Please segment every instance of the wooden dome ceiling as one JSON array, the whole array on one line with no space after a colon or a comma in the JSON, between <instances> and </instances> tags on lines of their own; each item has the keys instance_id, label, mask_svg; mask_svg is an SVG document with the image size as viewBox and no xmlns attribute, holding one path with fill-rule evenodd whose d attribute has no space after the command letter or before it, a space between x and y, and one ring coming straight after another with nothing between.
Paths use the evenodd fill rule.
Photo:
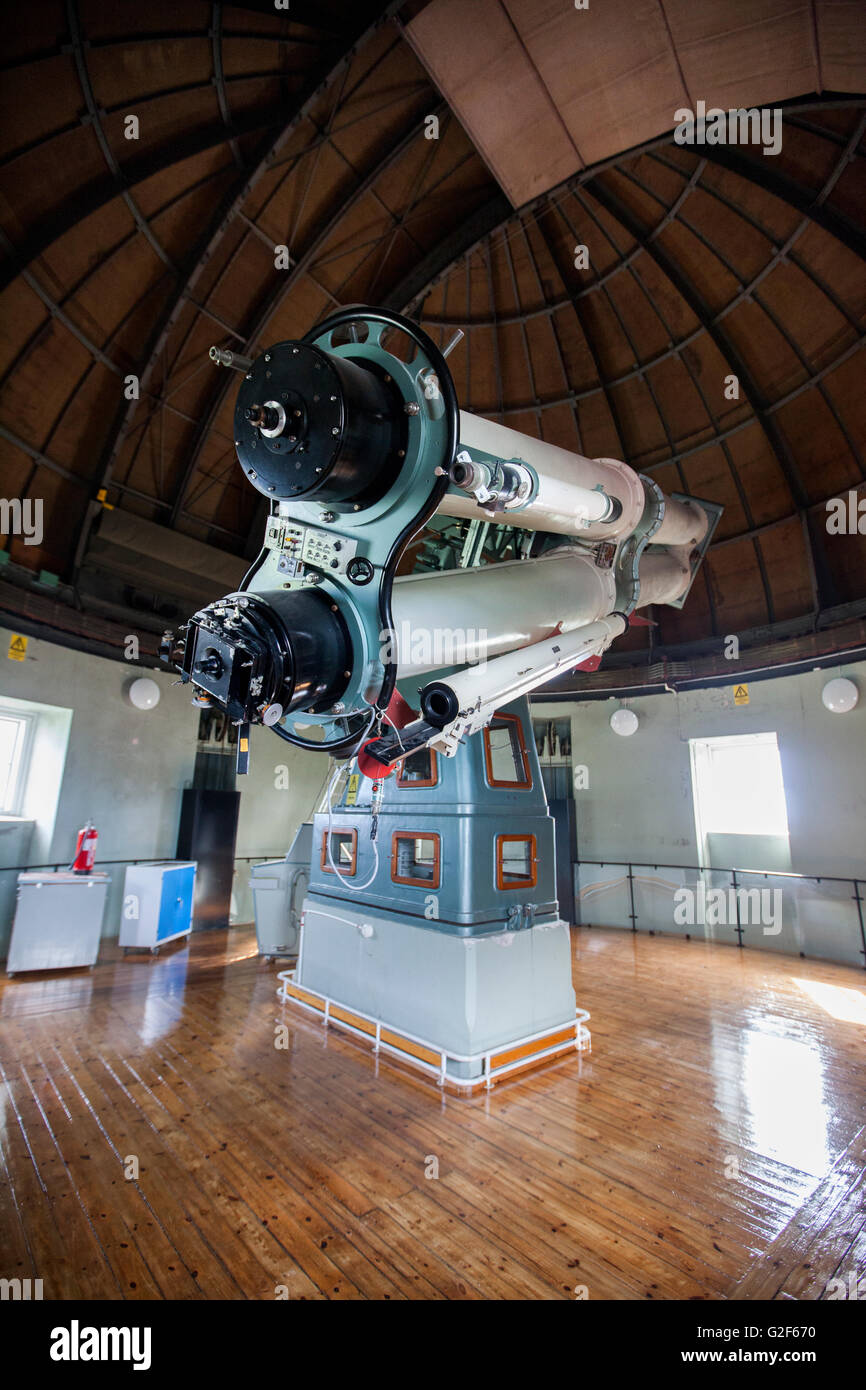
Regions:
<instances>
[{"instance_id":1,"label":"wooden dome ceiling","mask_svg":"<svg viewBox=\"0 0 866 1390\"><path fill-rule=\"evenodd\" d=\"M657 629L634 629L619 643L620 661L643 662L736 632L778 641L822 629L825 650L866 637L866 535L827 535L826 499L866 488L866 402L862 353L866 310L865 77L848 6L807 5L793 28L770 1L649 5L666 18L668 53L635 50L608 27L572 31L573 56L594 54L582 103L563 104L564 36L542 24L549 8L494 0L515 42L492 50L493 21L448 65L436 48L437 12L450 6L314 3L221 5L185 0L136 6L102 0L53 0L36 8L6 5L0 154L0 245L2 268L0 435L4 496L44 500L45 534L39 547L12 536L0 577L0 604L12 621L118 647L126 609L154 633L170 611L156 571L118 560L123 545L158 551L167 536L166 566L209 574L210 557L240 569L261 543L261 499L240 477L230 427L236 377L211 365L211 343L248 353L304 333L336 305L373 302L411 313L442 343L459 327L466 335L450 360L462 406L584 454L620 457L664 486L724 504L724 518L685 610L656 612ZM749 147L681 147L671 138L674 107L718 99L784 104L783 149L772 159ZM588 139L587 108L616 79L627 118ZM640 103L649 58L671 83L671 102ZM520 127L535 108L539 156L527 165ZM495 77L526 100L501 103L476 99ZM781 55L771 82L755 47L770 41ZM739 77L733 84L730 34L744 30ZM543 132L552 119L568 137L569 156ZM478 84L466 82L466 52L477 56ZM288 247L290 269L274 268L277 245ZM588 268L575 269L575 246L588 247ZM424 138L429 115L439 118L439 139ZM139 378L139 399L126 399L127 377ZM770 26L744 25L750 10Z\"/></svg>"}]
</instances>

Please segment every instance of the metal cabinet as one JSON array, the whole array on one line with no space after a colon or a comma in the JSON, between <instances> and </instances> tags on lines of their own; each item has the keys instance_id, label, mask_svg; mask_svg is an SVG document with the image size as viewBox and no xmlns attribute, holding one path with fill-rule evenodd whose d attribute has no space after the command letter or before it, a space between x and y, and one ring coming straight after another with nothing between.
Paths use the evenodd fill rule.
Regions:
<instances>
[{"instance_id":1,"label":"metal cabinet","mask_svg":"<svg viewBox=\"0 0 866 1390\"><path fill-rule=\"evenodd\" d=\"M119 942L123 949L147 949L156 954L161 946L191 932L196 862L167 861L162 863L130 866L126 870Z\"/></svg>"},{"instance_id":2,"label":"metal cabinet","mask_svg":"<svg viewBox=\"0 0 866 1390\"><path fill-rule=\"evenodd\" d=\"M32 872L19 874L16 909L7 961L7 973L11 976L19 972L92 966L97 958L109 876L103 873L79 875L68 872Z\"/></svg>"},{"instance_id":3,"label":"metal cabinet","mask_svg":"<svg viewBox=\"0 0 866 1390\"><path fill-rule=\"evenodd\" d=\"M309 882L310 857L312 849L312 823L306 822L300 826L285 859L262 863L251 867L249 885L253 893L258 952L267 960L280 956L295 956L299 950L300 922Z\"/></svg>"},{"instance_id":4,"label":"metal cabinet","mask_svg":"<svg viewBox=\"0 0 866 1390\"><path fill-rule=\"evenodd\" d=\"M308 866L291 865L279 860L252 866L249 884L253 892L258 953L266 958L296 955L298 948L300 916L309 880Z\"/></svg>"}]
</instances>

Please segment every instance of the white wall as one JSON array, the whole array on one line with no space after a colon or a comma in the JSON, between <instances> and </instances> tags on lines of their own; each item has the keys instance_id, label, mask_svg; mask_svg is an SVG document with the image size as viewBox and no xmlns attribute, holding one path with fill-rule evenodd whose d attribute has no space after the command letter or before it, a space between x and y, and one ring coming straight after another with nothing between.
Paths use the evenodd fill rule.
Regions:
<instances>
[{"instance_id":1,"label":"white wall","mask_svg":"<svg viewBox=\"0 0 866 1390\"><path fill-rule=\"evenodd\" d=\"M285 854L299 825L311 817L327 778L330 761L327 755L296 749L269 729L255 727L251 732L249 774L237 779L237 787L242 793L236 852L238 857L250 855L280 857Z\"/></svg>"},{"instance_id":2,"label":"white wall","mask_svg":"<svg viewBox=\"0 0 866 1390\"><path fill-rule=\"evenodd\" d=\"M147 672L160 685L161 699L156 709L144 712L135 709L123 695L134 669L117 662L30 638L26 659L20 663L6 659L9 633L0 629L0 695L72 709L72 719L54 830L45 861L71 859L77 831L89 816L99 831L98 859L173 856L175 849L182 789L192 778L198 715L183 692L173 688L171 673Z\"/></svg>"},{"instance_id":3,"label":"white wall","mask_svg":"<svg viewBox=\"0 0 866 1390\"><path fill-rule=\"evenodd\" d=\"M31 638L23 663L7 659L10 631L0 628L0 699L20 699L48 706L44 723L52 729L71 719L64 767L59 742L54 787L58 789L53 829L46 837L33 828L25 858L32 863L70 862L78 830L90 816L99 831L97 859L174 858L183 788L192 782L199 715L185 690L173 684L177 677L170 672L146 671L160 685L161 699L156 709L142 713L134 708L123 694L135 670L127 665ZM251 773L237 781L241 802L236 855L268 858L284 856L299 824L312 813L328 768L328 757L295 749L268 730L256 729L251 736ZM11 922L14 875L0 873L0 953L4 953ZM117 865L103 925L104 934L115 936L118 930L123 867ZM0 836L0 867L18 863L27 839L12 833ZM238 873L237 920L251 921L251 907L246 892L246 865ZM288 787L277 785L277 768L287 768ZM36 819L33 808L27 807L28 818Z\"/></svg>"},{"instance_id":4,"label":"white wall","mask_svg":"<svg viewBox=\"0 0 866 1390\"><path fill-rule=\"evenodd\" d=\"M253 855L261 859L284 858L301 823L311 818L328 777L331 765L327 755L296 749L267 728L251 729L249 773L237 779L237 786L242 792L237 837L236 856L240 859ZM252 899L249 887L249 864L239 863L236 870L232 898L232 921L249 923L254 917Z\"/></svg>"},{"instance_id":5,"label":"white wall","mask_svg":"<svg viewBox=\"0 0 866 1390\"><path fill-rule=\"evenodd\" d=\"M865 876L866 866L866 662L749 682L750 703L735 708L732 686L638 697L627 702L639 717L641 726L632 738L614 735L608 719L621 700L583 701L568 705L533 703L533 718L561 717L567 709L572 717L573 765L585 764L589 771L589 787L575 792L579 858L651 863L698 864L688 739L771 730L778 736L788 814L792 871L812 875ZM822 685L839 673L854 679L861 691L857 708L844 716L829 713L821 702ZM743 862L736 867L774 867Z\"/></svg>"},{"instance_id":6,"label":"white wall","mask_svg":"<svg viewBox=\"0 0 866 1390\"><path fill-rule=\"evenodd\" d=\"M78 829L91 817L99 831L98 860L174 857L182 788L192 780L198 715L182 692L171 688L173 677L167 672L149 672L161 688L160 704L150 712L135 710L123 693L133 674L133 667L31 638L25 660L17 663L6 658L10 633L0 628L0 698L21 699L52 707L59 715L44 722L54 726L62 711L72 711L64 766L60 742L55 748L54 789L60 786L51 836L34 834L28 855L32 863L71 862ZM103 923L104 934L117 935L123 868L116 868ZM4 949L11 924L7 914L0 923L0 948Z\"/></svg>"}]
</instances>

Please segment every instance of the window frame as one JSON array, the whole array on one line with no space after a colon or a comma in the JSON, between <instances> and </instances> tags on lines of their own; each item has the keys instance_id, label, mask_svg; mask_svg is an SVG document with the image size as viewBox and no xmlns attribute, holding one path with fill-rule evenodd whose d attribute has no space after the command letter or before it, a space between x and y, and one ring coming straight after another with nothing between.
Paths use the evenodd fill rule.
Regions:
<instances>
[{"instance_id":1,"label":"window frame","mask_svg":"<svg viewBox=\"0 0 866 1390\"><path fill-rule=\"evenodd\" d=\"M404 831L392 831L391 852L391 881L402 885L423 887L431 891L439 890L441 880L441 836L439 832L431 831ZM431 839L434 843L433 875L429 880L398 875L398 842L405 839L413 840L422 839Z\"/></svg>"},{"instance_id":2,"label":"window frame","mask_svg":"<svg viewBox=\"0 0 866 1390\"><path fill-rule=\"evenodd\" d=\"M534 833L522 834L497 834L496 839L495 859L496 869L496 886L499 891L512 891L523 888L533 888L537 886L538 880L538 861L537 838ZM503 863L503 848L505 844L512 842L530 843L530 854L531 876L522 877L516 882L504 882L505 867Z\"/></svg>"},{"instance_id":3,"label":"window frame","mask_svg":"<svg viewBox=\"0 0 866 1390\"><path fill-rule=\"evenodd\" d=\"M21 739L17 757L17 766L14 766L14 796L7 807L0 806L0 815L13 819L23 819L22 806L26 795L30 758L37 717L34 713L15 709L0 702L0 717L16 721L22 726Z\"/></svg>"},{"instance_id":4,"label":"window frame","mask_svg":"<svg viewBox=\"0 0 866 1390\"><path fill-rule=\"evenodd\" d=\"M350 835L352 855L350 865L345 871L341 865L337 877L350 877L355 876L357 868L358 834L357 827L325 827L322 833L320 867L324 872L333 874L338 872L331 865L328 858L328 837L336 835ZM335 857L339 865L339 855Z\"/></svg>"},{"instance_id":5,"label":"window frame","mask_svg":"<svg viewBox=\"0 0 866 1390\"><path fill-rule=\"evenodd\" d=\"M710 835L754 837L769 837L790 842L790 823L787 792L782 761L782 749L777 731L764 729L746 733L703 736L689 739L691 786L700 867L710 867L709 840ZM709 806L708 792L713 774L713 760L736 747L755 747L761 744L774 748L781 796L781 807L784 813L785 830L743 830L739 828L711 829L707 823Z\"/></svg>"},{"instance_id":6,"label":"window frame","mask_svg":"<svg viewBox=\"0 0 866 1390\"><path fill-rule=\"evenodd\" d=\"M438 768L438 760L436 751L428 747L417 751L429 753L431 774L430 779L418 780L404 780L402 775L405 759L401 759L397 769L396 785L402 789L412 790L436 787L439 781ZM414 756L410 753L406 758Z\"/></svg>"},{"instance_id":7,"label":"window frame","mask_svg":"<svg viewBox=\"0 0 866 1390\"><path fill-rule=\"evenodd\" d=\"M489 786L514 790L531 790L533 785L532 769L528 758L522 722L519 716L514 714L495 712L491 720L483 729L483 737L486 779ZM494 721L516 725L519 750L524 772L524 779L519 781L506 780L495 778L493 774L492 752L489 735Z\"/></svg>"}]
</instances>

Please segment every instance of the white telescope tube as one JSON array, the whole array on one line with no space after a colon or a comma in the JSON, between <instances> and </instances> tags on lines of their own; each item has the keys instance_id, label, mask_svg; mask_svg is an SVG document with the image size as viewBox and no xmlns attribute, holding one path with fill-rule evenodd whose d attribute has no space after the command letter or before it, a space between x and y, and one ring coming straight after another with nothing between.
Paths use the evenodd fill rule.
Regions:
<instances>
[{"instance_id":1,"label":"white telescope tube","mask_svg":"<svg viewBox=\"0 0 866 1390\"><path fill-rule=\"evenodd\" d=\"M693 546L699 543L706 533L709 522L708 514L696 502L673 499L665 496L665 512L661 525L652 538L653 545L686 546Z\"/></svg>"},{"instance_id":2,"label":"white telescope tube","mask_svg":"<svg viewBox=\"0 0 866 1390\"><path fill-rule=\"evenodd\" d=\"M460 411L460 449L476 450L504 461L520 461L530 465L538 476L538 490L530 505L487 511L470 492L447 493L438 510L445 514L579 537L583 540L618 539L632 532L640 520L645 506L645 494L637 472L618 460L606 458L591 459L520 433L489 420ZM665 495L665 515L652 543L659 545L696 545L704 538L709 522L706 512L696 502L673 499ZM609 512L609 498L623 508L620 516L608 522L603 519Z\"/></svg>"},{"instance_id":3,"label":"white telescope tube","mask_svg":"<svg viewBox=\"0 0 866 1390\"><path fill-rule=\"evenodd\" d=\"M470 667L451 676L445 681L435 681L422 695L422 707L425 718L430 722L446 719L440 735L431 739L431 745L449 756L455 752L461 738L481 728L498 708L537 688L591 656L600 655L626 627L627 621L621 614L614 613L580 627L567 634L558 634L515 652L508 653L480 666Z\"/></svg>"},{"instance_id":4,"label":"white telescope tube","mask_svg":"<svg viewBox=\"0 0 866 1390\"><path fill-rule=\"evenodd\" d=\"M637 474L628 466L614 459L590 459L467 412L460 411L460 449L476 450L504 461L517 460L528 464L538 474L538 491L531 503L516 510L485 511L470 493L447 493L438 509L441 513L569 535L578 535L583 539L614 539L632 532L639 522L645 506L644 490ZM606 523L597 519L608 512L607 498L614 499L622 509L616 520Z\"/></svg>"},{"instance_id":5,"label":"white telescope tube","mask_svg":"<svg viewBox=\"0 0 866 1390\"><path fill-rule=\"evenodd\" d=\"M651 604L664 604L673 602L680 598L687 588L692 575L688 559L690 546L683 546L664 551L647 551L641 557L639 567L640 592L637 603L637 607L645 607Z\"/></svg>"},{"instance_id":6,"label":"white telescope tube","mask_svg":"<svg viewBox=\"0 0 866 1390\"><path fill-rule=\"evenodd\" d=\"M613 570L598 569L591 556L564 546L535 559L504 562L479 568L399 577L393 585L392 607L399 678L489 658L529 645L558 632L569 632L612 612L617 599Z\"/></svg>"}]
</instances>

